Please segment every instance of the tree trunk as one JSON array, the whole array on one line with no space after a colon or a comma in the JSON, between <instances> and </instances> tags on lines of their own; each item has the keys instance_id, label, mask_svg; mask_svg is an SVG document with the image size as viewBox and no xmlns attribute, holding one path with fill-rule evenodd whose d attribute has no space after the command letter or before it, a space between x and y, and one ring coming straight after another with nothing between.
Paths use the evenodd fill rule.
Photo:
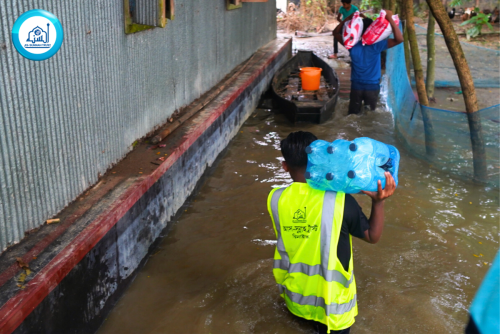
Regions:
<instances>
[{"instance_id":1,"label":"tree trunk","mask_svg":"<svg viewBox=\"0 0 500 334\"><path fill-rule=\"evenodd\" d=\"M435 154L435 139L431 116L430 112L425 107L429 104L428 102L420 57L415 29L413 19L413 10L412 6L413 2L412 0L405 0L406 28L411 49L416 85L420 106L425 106L421 109L424 126L426 153L429 158L432 158Z\"/></svg>"},{"instance_id":2,"label":"tree trunk","mask_svg":"<svg viewBox=\"0 0 500 334\"><path fill-rule=\"evenodd\" d=\"M411 83L411 61L410 48L409 44L407 28L406 27L407 23L405 21L404 34L404 44L405 60L408 78Z\"/></svg>"},{"instance_id":3,"label":"tree trunk","mask_svg":"<svg viewBox=\"0 0 500 334\"><path fill-rule=\"evenodd\" d=\"M390 1L392 0L382 0L381 7L383 9L389 9L390 7Z\"/></svg>"},{"instance_id":4,"label":"tree trunk","mask_svg":"<svg viewBox=\"0 0 500 334\"><path fill-rule=\"evenodd\" d=\"M429 11L428 23L427 40L427 70L426 81L427 95L429 100L434 101L434 93L435 71L435 20L431 12Z\"/></svg>"},{"instance_id":5,"label":"tree trunk","mask_svg":"<svg viewBox=\"0 0 500 334\"><path fill-rule=\"evenodd\" d=\"M474 174L476 180L483 181L487 180L486 156L484 139L482 132L480 116L477 112L478 108L477 98L471 73L456 33L444 7L440 0L426 0L433 15L438 23L442 32L449 51L454 63L460 82L466 108L470 132L473 156Z\"/></svg>"},{"instance_id":6,"label":"tree trunk","mask_svg":"<svg viewBox=\"0 0 500 334\"><path fill-rule=\"evenodd\" d=\"M401 19L403 22L403 30L404 44L405 62L409 81L411 82L411 67L410 63L411 61L410 57L410 53L408 37L406 25L407 24L406 20L405 7L405 1L407 0L402 0L400 1L401 13Z\"/></svg>"},{"instance_id":7,"label":"tree trunk","mask_svg":"<svg viewBox=\"0 0 500 334\"><path fill-rule=\"evenodd\" d=\"M417 39L414 25L412 3L413 5L413 0L405 0L405 7L406 29L410 46L414 70L417 91L419 99L420 104L428 107L428 101L425 89L425 85L424 80L423 73Z\"/></svg>"},{"instance_id":8,"label":"tree trunk","mask_svg":"<svg viewBox=\"0 0 500 334\"><path fill-rule=\"evenodd\" d=\"M396 0L388 0L388 9L392 11L394 14L396 5Z\"/></svg>"}]
</instances>

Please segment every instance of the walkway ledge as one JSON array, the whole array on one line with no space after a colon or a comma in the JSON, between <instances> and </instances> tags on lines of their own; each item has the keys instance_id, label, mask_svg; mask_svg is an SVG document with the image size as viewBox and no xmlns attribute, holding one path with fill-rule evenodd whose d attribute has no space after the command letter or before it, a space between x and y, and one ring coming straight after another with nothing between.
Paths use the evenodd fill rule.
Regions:
<instances>
[{"instance_id":1,"label":"walkway ledge","mask_svg":"<svg viewBox=\"0 0 500 334\"><path fill-rule=\"evenodd\" d=\"M0 333L92 333L96 331L146 260L152 249L193 190L207 168L212 165L219 154L236 134L243 123L256 107L260 96L267 88L275 72L290 57L292 41L274 40L256 52L253 57L233 71L233 78L227 78L217 87L225 87L216 97L163 141L166 146L151 150L144 144L140 144L122 161L103 177L99 183L59 214L60 223L46 225L0 255ZM157 157L165 157L163 162Z\"/></svg>"}]
</instances>

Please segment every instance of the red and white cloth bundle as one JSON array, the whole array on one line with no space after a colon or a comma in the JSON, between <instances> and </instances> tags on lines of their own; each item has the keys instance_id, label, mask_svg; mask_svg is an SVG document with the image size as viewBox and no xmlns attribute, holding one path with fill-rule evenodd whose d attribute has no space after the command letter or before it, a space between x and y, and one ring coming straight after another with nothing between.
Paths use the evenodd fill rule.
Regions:
<instances>
[{"instance_id":1,"label":"red and white cloth bundle","mask_svg":"<svg viewBox=\"0 0 500 334\"><path fill-rule=\"evenodd\" d=\"M343 37L344 47L349 50L356 44L359 42L362 36L363 28L363 21L359 15L361 14L357 10L353 15L352 19L344 25L343 32Z\"/></svg>"},{"instance_id":2,"label":"red and white cloth bundle","mask_svg":"<svg viewBox=\"0 0 500 334\"><path fill-rule=\"evenodd\" d=\"M386 14L385 10L381 10L379 16L366 30L362 37L362 45L371 45L383 40L390 36L392 32L392 28L389 22L386 18ZM398 15L393 15L392 17L397 26L399 24L399 19Z\"/></svg>"}]
</instances>

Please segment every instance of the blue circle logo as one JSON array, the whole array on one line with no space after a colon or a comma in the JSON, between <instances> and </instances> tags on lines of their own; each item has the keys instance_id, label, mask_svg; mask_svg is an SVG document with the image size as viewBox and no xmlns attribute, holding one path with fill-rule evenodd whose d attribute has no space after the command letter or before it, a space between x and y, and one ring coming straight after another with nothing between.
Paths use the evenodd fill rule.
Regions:
<instances>
[{"instance_id":1,"label":"blue circle logo","mask_svg":"<svg viewBox=\"0 0 500 334\"><path fill-rule=\"evenodd\" d=\"M35 9L23 13L16 21L12 30L12 41L17 51L27 59L39 61L48 59L57 53L62 44L64 36L62 25L55 15L45 10Z\"/></svg>"}]
</instances>

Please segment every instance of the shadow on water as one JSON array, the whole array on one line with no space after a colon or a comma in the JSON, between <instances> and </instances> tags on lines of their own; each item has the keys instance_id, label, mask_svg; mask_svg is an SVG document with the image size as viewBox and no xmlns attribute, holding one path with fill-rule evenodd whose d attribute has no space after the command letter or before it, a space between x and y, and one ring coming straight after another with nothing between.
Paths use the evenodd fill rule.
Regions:
<instances>
[{"instance_id":1,"label":"shadow on water","mask_svg":"<svg viewBox=\"0 0 500 334\"><path fill-rule=\"evenodd\" d=\"M304 124L292 125L281 115L258 108L240 130L214 168L163 241L104 323L99 333L312 333L308 325L291 316L279 296L272 274L272 261L275 244L275 236L266 206L267 196L272 187L287 185L292 181L280 166L279 141L292 131L302 130L314 132L319 138L332 141L338 138L349 139L366 136L397 146L401 153L400 183L395 195L386 202L386 223L382 240L376 245L370 245L360 240L353 240L359 311L352 333L461 333L467 318L467 309L498 248L499 191L464 181L432 168L426 163L410 156L397 141L394 131L392 115L382 110L347 116L347 102L340 100L333 118L322 125ZM370 201L366 196L354 195L366 214L370 212Z\"/></svg>"}]
</instances>

